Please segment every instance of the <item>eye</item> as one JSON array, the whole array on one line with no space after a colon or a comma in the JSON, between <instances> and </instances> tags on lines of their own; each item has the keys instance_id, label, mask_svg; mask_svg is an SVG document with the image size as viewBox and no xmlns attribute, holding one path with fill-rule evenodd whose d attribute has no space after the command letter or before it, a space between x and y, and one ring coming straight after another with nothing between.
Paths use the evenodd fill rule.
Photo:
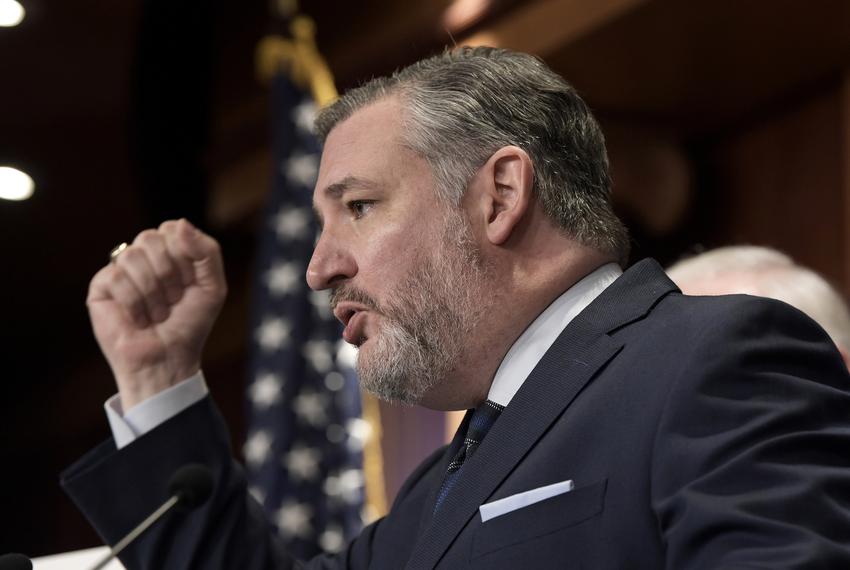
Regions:
<instances>
[{"instance_id":1,"label":"eye","mask_svg":"<svg viewBox=\"0 0 850 570\"><path fill-rule=\"evenodd\" d=\"M371 208L375 202L368 200L352 200L346 203L346 206L350 212L351 211L355 219L359 219L363 217Z\"/></svg>"}]
</instances>

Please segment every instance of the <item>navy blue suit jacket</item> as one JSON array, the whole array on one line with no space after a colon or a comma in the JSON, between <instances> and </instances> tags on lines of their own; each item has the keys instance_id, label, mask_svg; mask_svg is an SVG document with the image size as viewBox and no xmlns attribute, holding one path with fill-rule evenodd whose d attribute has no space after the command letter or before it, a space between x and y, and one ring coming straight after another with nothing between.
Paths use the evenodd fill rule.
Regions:
<instances>
[{"instance_id":1,"label":"navy blue suit jacket","mask_svg":"<svg viewBox=\"0 0 850 570\"><path fill-rule=\"evenodd\" d=\"M426 460L405 483L387 517L368 527L342 554L302 563L308 568L404 569L457 568L711 569L722 568L850 568L850 379L834 346L815 323L782 303L742 296L683 297L653 261L643 261L626 272L568 326L539 363L474 454L436 515L432 515L436 492L462 436ZM188 461L212 465L217 483L212 501L195 514L173 516L150 531L121 559L130 568L266 569L298 567L274 541L258 505L247 494L242 470L231 458L226 430L210 399L203 400L117 453L109 441L64 473L63 485L107 542L115 542L161 501L170 473ZM484 503L568 479L575 483L575 490L481 523L478 507Z\"/></svg>"}]
</instances>

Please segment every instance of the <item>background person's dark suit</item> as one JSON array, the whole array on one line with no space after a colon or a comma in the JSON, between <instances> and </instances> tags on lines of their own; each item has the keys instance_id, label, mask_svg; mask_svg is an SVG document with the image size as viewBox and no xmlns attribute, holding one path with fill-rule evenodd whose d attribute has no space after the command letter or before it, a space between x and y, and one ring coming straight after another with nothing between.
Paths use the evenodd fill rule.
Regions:
<instances>
[{"instance_id":1,"label":"background person's dark suit","mask_svg":"<svg viewBox=\"0 0 850 570\"><path fill-rule=\"evenodd\" d=\"M850 379L836 350L812 321L781 303L741 296L705 298L683 297L653 262L641 262L625 273L568 326L531 374L465 467L453 490L433 518L434 498L449 460L460 442L457 436L447 452L435 454L416 471L402 489L389 516L366 530L339 559L313 560L310 568L611 568L850 568ZM107 541L114 542L159 503L172 470L191 460L213 465L219 485L211 503L187 518L175 517L151 531L123 559L128 568L269 568L290 566L274 548L258 505L247 499L241 472L230 458L224 427L207 398L117 453L108 442L66 472L64 485ZM575 481L576 490L482 523L477 511L480 504L567 479Z\"/></svg>"}]
</instances>

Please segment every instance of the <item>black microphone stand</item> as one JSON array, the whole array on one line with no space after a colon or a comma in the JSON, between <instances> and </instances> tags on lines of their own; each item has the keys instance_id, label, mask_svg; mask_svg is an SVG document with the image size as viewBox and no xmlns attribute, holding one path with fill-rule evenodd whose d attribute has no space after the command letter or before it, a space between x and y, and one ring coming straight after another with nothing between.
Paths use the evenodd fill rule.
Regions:
<instances>
[{"instance_id":1,"label":"black microphone stand","mask_svg":"<svg viewBox=\"0 0 850 570\"><path fill-rule=\"evenodd\" d=\"M204 503L212 493L213 485L213 478L211 470L205 466L197 464L188 464L178 469L171 478L169 484L169 490L170 498L111 548L108 554L89 570L101 570L140 535L169 511L178 505L192 510Z\"/></svg>"}]
</instances>

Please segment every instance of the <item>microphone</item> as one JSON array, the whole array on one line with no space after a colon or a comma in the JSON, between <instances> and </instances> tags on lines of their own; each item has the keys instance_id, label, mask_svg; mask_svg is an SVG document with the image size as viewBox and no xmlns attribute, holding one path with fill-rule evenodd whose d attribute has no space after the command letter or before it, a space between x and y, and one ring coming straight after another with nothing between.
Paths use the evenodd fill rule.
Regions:
<instances>
[{"instance_id":1,"label":"microphone","mask_svg":"<svg viewBox=\"0 0 850 570\"><path fill-rule=\"evenodd\" d=\"M199 464L186 464L177 470L169 481L168 492L170 496L177 498L177 506L190 510L194 509L205 503L212 493L214 484L212 472L207 466Z\"/></svg>"},{"instance_id":2,"label":"microphone","mask_svg":"<svg viewBox=\"0 0 850 570\"><path fill-rule=\"evenodd\" d=\"M168 486L169 499L110 549L109 553L90 570L100 570L120 553L125 548L165 514L176 507L181 508L187 511L198 507L208 500L212 493L214 485L212 471L206 466L199 464L186 464L178 469L171 477ZM10 566L8 570L18 570L18 567ZM20 566L21 570L32 568ZM0 570L6 570L5 567L0 566Z\"/></svg>"},{"instance_id":3,"label":"microphone","mask_svg":"<svg viewBox=\"0 0 850 570\"><path fill-rule=\"evenodd\" d=\"M33 565L29 558L21 554L15 553L11 553L0 556L0 570L33 570Z\"/></svg>"}]
</instances>

